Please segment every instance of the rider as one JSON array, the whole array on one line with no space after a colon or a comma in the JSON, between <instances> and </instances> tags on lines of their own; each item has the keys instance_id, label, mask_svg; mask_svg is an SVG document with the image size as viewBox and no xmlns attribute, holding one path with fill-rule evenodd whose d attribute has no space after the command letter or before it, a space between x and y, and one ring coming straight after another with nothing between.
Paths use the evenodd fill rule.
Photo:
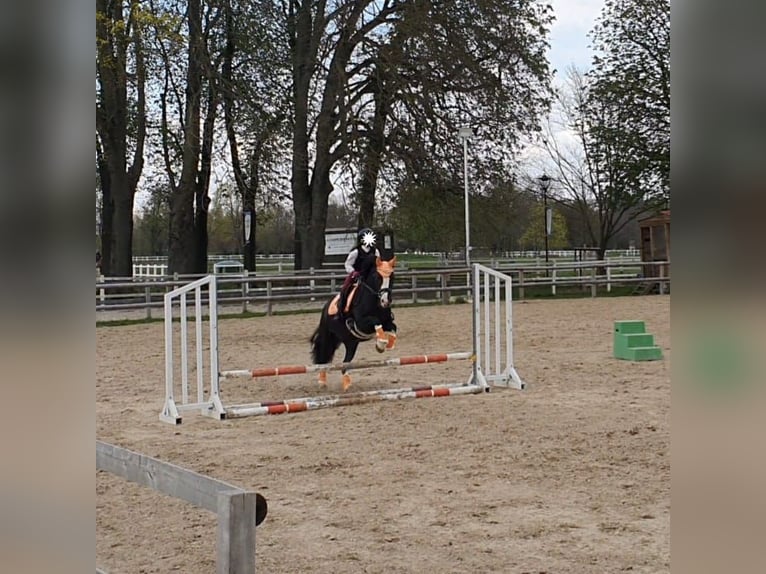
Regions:
<instances>
[{"instance_id":1,"label":"rider","mask_svg":"<svg viewBox=\"0 0 766 574\"><path fill-rule=\"evenodd\" d=\"M376 239L373 230L369 228L363 228L357 232L357 245L349 252L344 265L347 275L341 288L339 306L341 313L345 307L347 294L350 287L369 266L375 263L376 258L380 257L380 252L375 246Z\"/></svg>"}]
</instances>

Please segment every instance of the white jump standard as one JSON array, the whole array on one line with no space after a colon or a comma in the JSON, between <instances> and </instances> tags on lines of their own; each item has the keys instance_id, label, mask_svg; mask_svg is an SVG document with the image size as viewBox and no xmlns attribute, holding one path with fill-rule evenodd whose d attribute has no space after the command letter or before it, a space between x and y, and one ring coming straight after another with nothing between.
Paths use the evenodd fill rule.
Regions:
<instances>
[{"instance_id":1,"label":"white jump standard","mask_svg":"<svg viewBox=\"0 0 766 574\"><path fill-rule=\"evenodd\" d=\"M218 330L216 276L210 275L165 294L165 402L159 417L164 423L181 424L183 412L193 411L218 419L299 412L331 407L407 398L442 397L487 392L494 386L522 389L526 388L514 367L513 358L511 277L478 264L473 264L473 339L473 351L467 352L428 354L374 361L313 365L291 365L276 367L218 371ZM472 371L466 383L375 390L320 397L309 397L224 406L220 396L220 382L235 377L254 378L342 370L439 363L456 360L472 360ZM191 401L189 395L189 351L187 294L194 292L195 351L197 390L196 401ZM177 402L175 394L175 348L173 334L173 304L176 299L179 304L180 340L179 356L181 403ZM209 334L205 342L203 335L203 302L207 303ZM204 351L206 341L209 348L209 366L205 368Z\"/></svg>"}]
</instances>

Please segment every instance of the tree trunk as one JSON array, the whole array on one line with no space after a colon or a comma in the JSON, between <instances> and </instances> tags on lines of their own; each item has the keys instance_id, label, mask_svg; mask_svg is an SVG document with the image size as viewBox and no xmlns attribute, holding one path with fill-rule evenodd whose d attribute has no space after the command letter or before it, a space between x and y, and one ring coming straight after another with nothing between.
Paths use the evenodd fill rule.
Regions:
<instances>
[{"instance_id":1,"label":"tree trunk","mask_svg":"<svg viewBox=\"0 0 766 574\"><path fill-rule=\"evenodd\" d=\"M111 263L113 236L113 222L114 204L111 191L111 181L108 168L106 164L101 147L97 140L97 163L99 174L100 185L102 194L101 211L101 225L100 229L101 249L101 273L106 276L111 276Z\"/></svg>"},{"instance_id":2,"label":"tree trunk","mask_svg":"<svg viewBox=\"0 0 766 574\"><path fill-rule=\"evenodd\" d=\"M227 0L225 4L226 26L226 43L222 68L222 77L224 84L222 91L222 96L224 111L224 117L236 186L242 198L242 227L243 235L241 239L243 255L243 264L246 271L255 271L255 234L256 228L255 193L258 183L258 147L251 151L249 163L249 181L245 177L240 161L236 130L234 123L233 62L237 44L234 26L234 18L231 2Z\"/></svg>"},{"instance_id":3,"label":"tree trunk","mask_svg":"<svg viewBox=\"0 0 766 574\"><path fill-rule=\"evenodd\" d=\"M258 157L258 147L251 151L250 164L249 184L242 191L243 201L242 205L244 213L250 213L249 229L245 228L247 222L243 220L243 234L249 239L241 238L244 244L243 253L243 260L246 271L256 271L256 218L255 199L259 176L258 168L259 164Z\"/></svg>"},{"instance_id":4,"label":"tree trunk","mask_svg":"<svg viewBox=\"0 0 766 574\"><path fill-rule=\"evenodd\" d=\"M388 113L388 103L382 82L379 82L375 94L375 110L370 134L363 162L362 176L357 194L357 201L359 209L358 218L358 228L374 227L375 195L378 175L380 171L382 156L385 146L385 129Z\"/></svg>"},{"instance_id":5,"label":"tree trunk","mask_svg":"<svg viewBox=\"0 0 766 574\"><path fill-rule=\"evenodd\" d=\"M346 69L355 44L359 39L352 40L356 25L366 6L366 2L351 3L350 12L341 30L329 65L316 122L315 159L309 182L309 141L308 120L310 84L316 61L316 55L325 24L324 12L325 2L319 1L316 5L317 14L312 26L312 2L304 1L299 5L297 15L291 2L290 10L292 61L295 111L293 135L293 161L291 182L295 215L295 269L301 269L321 267L324 256L324 233L326 226L329 197L331 192L330 173L334 164L347 153L345 138L345 103L342 96L346 79Z\"/></svg>"},{"instance_id":6,"label":"tree trunk","mask_svg":"<svg viewBox=\"0 0 766 574\"><path fill-rule=\"evenodd\" d=\"M97 102L96 119L101 148L97 147L97 158L102 188L102 271L105 275L132 277L133 206L135 194L143 165L143 150L145 135L145 72L140 27L135 18L136 3L131 3L129 19L124 21L122 1L97 0L97 71L99 96ZM128 48L132 44L136 86L135 117L129 117L128 88ZM128 169L128 156L130 152L128 125L133 122L136 129L133 144L133 161Z\"/></svg>"},{"instance_id":7,"label":"tree trunk","mask_svg":"<svg viewBox=\"0 0 766 574\"><path fill-rule=\"evenodd\" d=\"M298 13L294 12L294 2L290 3L290 20L293 28L291 41L294 108L294 118L292 140L291 190L295 217L294 250L294 267L297 271L311 266L308 260L304 260L304 249L310 242L310 230L312 215L312 196L309 184L309 127L308 118L310 85L316 50L313 45L311 2L305 1L298 6Z\"/></svg>"},{"instance_id":8,"label":"tree trunk","mask_svg":"<svg viewBox=\"0 0 766 574\"><path fill-rule=\"evenodd\" d=\"M120 240L114 242L111 252L111 275L121 277L132 277L132 250L134 194L129 190L125 178L121 178L117 186L113 186L114 198L114 216L113 223L114 237Z\"/></svg>"},{"instance_id":9,"label":"tree trunk","mask_svg":"<svg viewBox=\"0 0 766 574\"><path fill-rule=\"evenodd\" d=\"M182 170L177 188L173 190L171 202L171 219L169 245L169 269L170 273L193 274L203 273L207 270L201 267L199 250L204 244L196 225L207 219L195 214L195 199L199 196L198 183L201 142L200 138L201 124L200 114L201 108L203 44L201 11L200 0L188 0L188 21L189 33L188 62L186 84L184 138L182 152Z\"/></svg>"}]
</instances>

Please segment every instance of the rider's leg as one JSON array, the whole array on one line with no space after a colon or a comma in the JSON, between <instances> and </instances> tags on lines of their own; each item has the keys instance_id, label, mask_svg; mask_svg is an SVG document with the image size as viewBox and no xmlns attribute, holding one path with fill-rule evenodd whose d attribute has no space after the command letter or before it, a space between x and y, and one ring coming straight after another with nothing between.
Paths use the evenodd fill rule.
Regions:
<instances>
[{"instance_id":1,"label":"rider's leg","mask_svg":"<svg viewBox=\"0 0 766 574\"><path fill-rule=\"evenodd\" d=\"M343 315L345 311L346 304L348 292L353 282L355 274L350 272L346 277L341 287L340 291L340 295L338 303L338 308L341 315Z\"/></svg>"}]
</instances>

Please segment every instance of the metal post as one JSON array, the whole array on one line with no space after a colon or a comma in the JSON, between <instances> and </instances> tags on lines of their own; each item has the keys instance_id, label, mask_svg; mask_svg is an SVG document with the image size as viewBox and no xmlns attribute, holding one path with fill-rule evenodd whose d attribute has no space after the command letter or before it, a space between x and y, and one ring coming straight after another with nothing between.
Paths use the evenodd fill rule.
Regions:
<instances>
[{"instance_id":1,"label":"metal post","mask_svg":"<svg viewBox=\"0 0 766 574\"><path fill-rule=\"evenodd\" d=\"M465 256L466 266L470 268L470 228L469 205L468 174L468 137L463 137L464 149L464 182L465 220Z\"/></svg>"},{"instance_id":2,"label":"metal post","mask_svg":"<svg viewBox=\"0 0 766 574\"><path fill-rule=\"evenodd\" d=\"M547 186L543 188L544 208L544 233L545 255L545 261L547 266L549 260L548 225L547 219L548 220L547 192Z\"/></svg>"},{"instance_id":3,"label":"metal post","mask_svg":"<svg viewBox=\"0 0 766 574\"><path fill-rule=\"evenodd\" d=\"M463 141L464 163L464 191L465 213L465 263L469 270L471 266L470 255L470 225L469 202L468 166L468 139L473 135L472 128L465 126L458 129L458 137Z\"/></svg>"}]
</instances>

